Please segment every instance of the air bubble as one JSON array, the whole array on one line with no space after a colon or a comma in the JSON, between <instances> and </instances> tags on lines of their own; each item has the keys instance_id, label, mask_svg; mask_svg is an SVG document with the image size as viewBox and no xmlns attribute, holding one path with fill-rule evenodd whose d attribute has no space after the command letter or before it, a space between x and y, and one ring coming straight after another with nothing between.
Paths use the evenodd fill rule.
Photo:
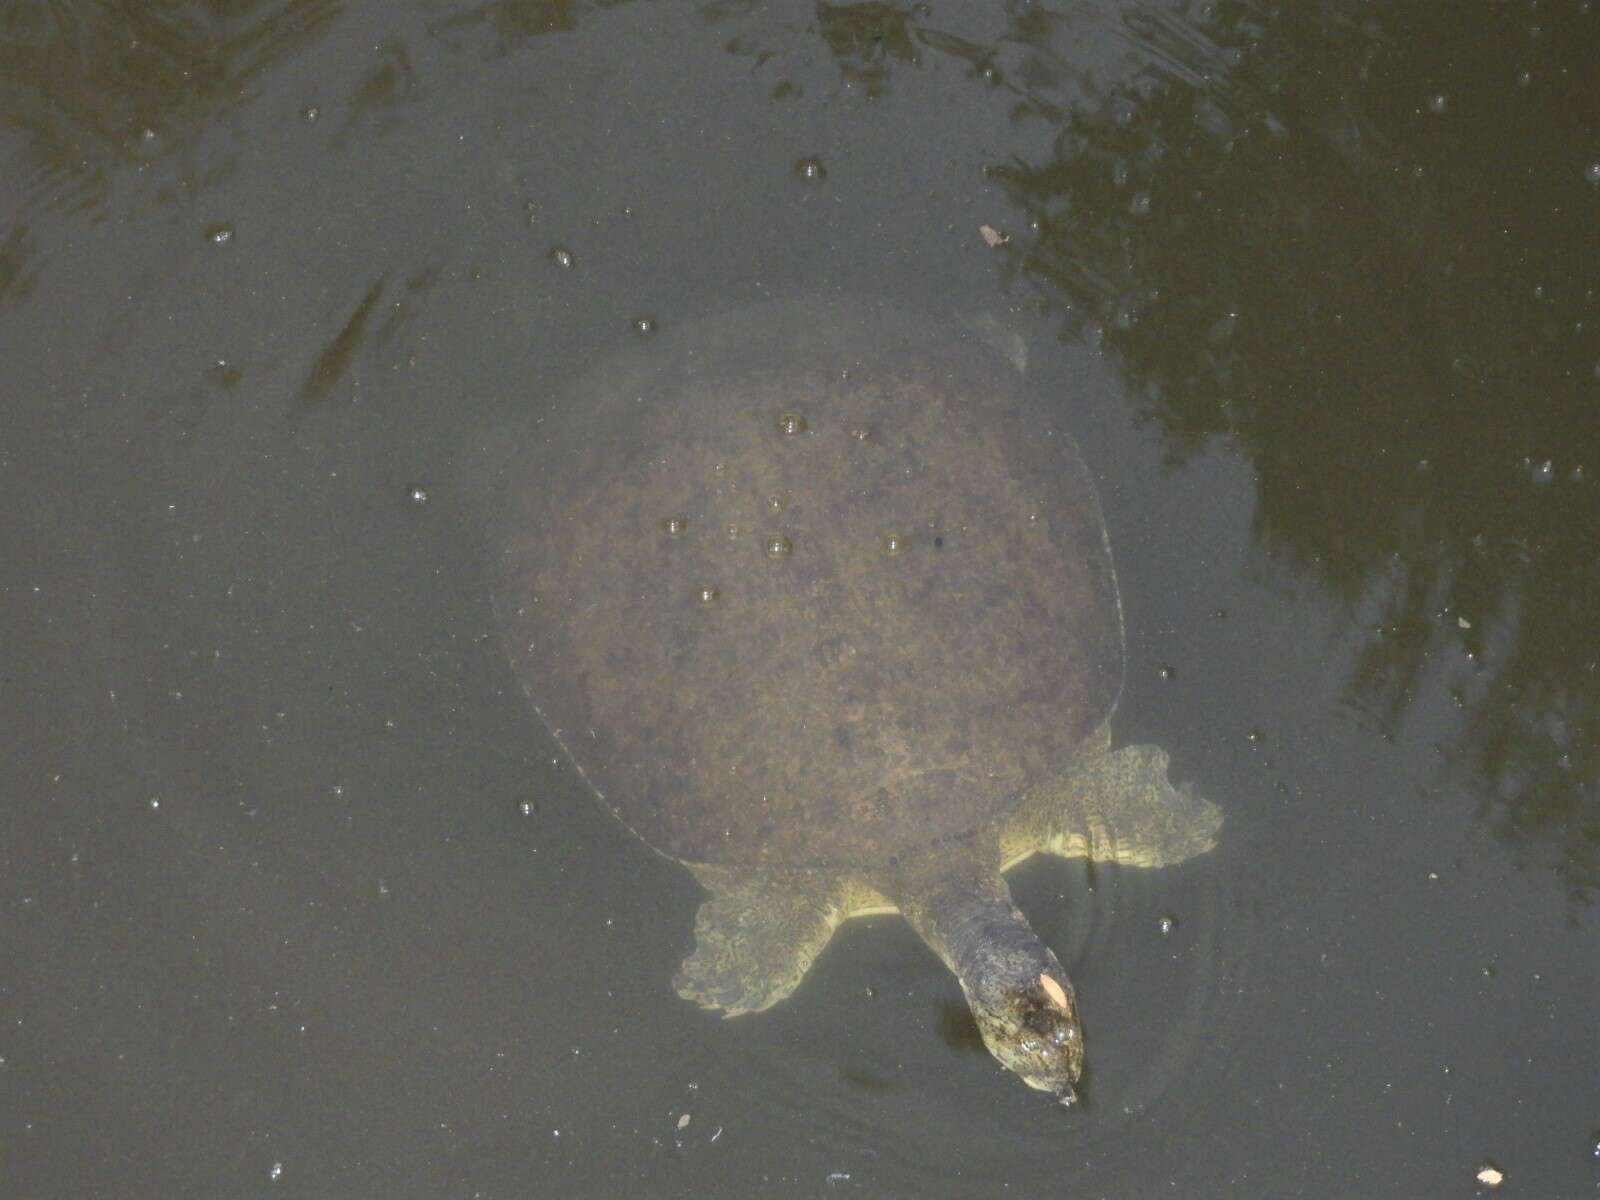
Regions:
<instances>
[{"instance_id":1,"label":"air bubble","mask_svg":"<svg viewBox=\"0 0 1600 1200\"><path fill-rule=\"evenodd\" d=\"M891 556L897 555L905 548L906 542L903 535L896 533L892 533L885 536L883 540L883 547L886 553Z\"/></svg>"},{"instance_id":2,"label":"air bubble","mask_svg":"<svg viewBox=\"0 0 1600 1200\"><path fill-rule=\"evenodd\" d=\"M703 605L711 605L717 602L720 596L719 590L715 586L705 585L696 590L696 598Z\"/></svg>"},{"instance_id":3,"label":"air bubble","mask_svg":"<svg viewBox=\"0 0 1600 1200\"><path fill-rule=\"evenodd\" d=\"M768 497L766 503L766 509L771 513L781 513L787 507L787 503L784 497L777 494L773 494Z\"/></svg>"},{"instance_id":4,"label":"air bubble","mask_svg":"<svg viewBox=\"0 0 1600 1200\"><path fill-rule=\"evenodd\" d=\"M1600 186L1600 161L1596 161L1588 164L1584 170L1584 178L1586 182L1593 186Z\"/></svg>"},{"instance_id":5,"label":"air bubble","mask_svg":"<svg viewBox=\"0 0 1600 1200\"><path fill-rule=\"evenodd\" d=\"M1553 480L1555 472L1552 460L1544 460L1541 462L1532 464L1530 468L1531 478L1535 484L1547 484Z\"/></svg>"},{"instance_id":6,"label":"air bubble","mask_svg":"<svg viewBox=\"0 0 1600 1200\"><path fill-rule=\"evenodd\" d=\"M1441 114L1446 110L1448 103L1448 99L1445 93L1438 93L1428 99L1428 108L1431 113L1437 114Z\"/></svg>"},{"instance_id":7,"label":"air bubble","mask_svg":"<svg viewBox=\"0 0 1600 1200\"><path fill-rule=\"evenodd\" d=\"M808 423L802 415L790 411L779 415L777 423L779 431L786 436L797 436L805 434L808 429Z\"/></svg>"},{"instance_id":8,"label":"air bubble","mask_svg":"<svg viewBox=\"0 0 1600 1200\"><path fill-rule=\"evenodd\" d=\"M635 318L632 324L634 331L641 336L648 336L657 330L657 322L653 317L646 315Z\"/></svg>"},{"instance_id":9,"label":"air bubble","mask_svg":"<svg viewBox=\"0 0 1600 1200\"><path fill-rule=\"evenodd\" d=\"M1252 728L1246 733L1247 740L1253 744L1259 745L1264 742L1265 738L1263 731L1258 728Z\"/></svg>"},{"instance_id":10,"label":"air bubble","mask_svg":"<svg viewBox=\"0 0 1600 1200\"><path fill-rule=\"evenodd\" d=\"M1170 935L1177 928L1178 922L1176 917L1170 914L1163 914L1158 918L1157 925L1160 933L1164 936Z\"/></svg>"},{"instance_id":11,"label":"air bubble","mask_svg":"<svg viewBox=\"0 0 1600 1200\"><path fill-rule=\"evenodd\" d=\"M688 518L681 515L672 515L663 519L661 523L661 529L667 536L675 538L681 536L688 528Z\"/></svg>"},{"instance_id":12,"label":"air bubble","mask_svg":"<svg viewBox=\"0 0 1600 1200\"><path fill-rule=\"evenodd\" d=\"M231 224L218 224L207 227L205 231L206 239L216 245L222 246L230 243L233 238L235 230Z\"/></svg>"},{"instance_id":13,"label":"air bubble","mask_svg":"<svg viewBox=\"0 0 1600 1200\"><path fill-rule=\"evenodd\" d=\"M574 254L566 247L557 245L549 251L549 260L558 267L564 269L571 269L575 264Z\"/></svg>"},{"instance_id":14,"label":"air bubble","mask_svg":"<svg viewBox=\"0 0 1600 1200\"><path fill-rule=\"evenodd\" d=\"M1173 681L1177 676L1177 671L1171 664L1162 664L1158 671L1159 678L1164 681Z\"/></svg>"},{"instance_id":15,"label":"air bubble","mask_svg":"<svg viewBox=\"0 0 1600 1200\"><path fill-rule=\"evenodd\" d=\"M849 435L852 440L859 443L865 443L871 439L871 431L864 427L850 429Z\"/></svg>"},{"instance_id":16,"label":"air bubble","mask_svg":"<svg viewBox=\"0 0 1600 1200\"><path fill-rule=\"evenodd\" d=\"M424 485L415 483L408 486L406 490L407 499L412 503L418 505L426 504L429 498L429 493Z\"/></svg>"},{"instance_id":17,"label":"air bubble","mask_svg":"<svg viewBox=\"0 0 1600 1200\"><path fill-rule=\"evenodd\" d=\"M767 557L774 560L787 558L792 552L793 548L792 541L786 535L772 535L764 540L764 549Z\"/></svg>"},{"instance_id":18,"label":"air bubble","mask_svg":"<svg viewBox=\"0 0 1600 1200\"><path fill-rule=\"evenodd\" d=\"M806 157L796 161L793 167L794 174L799 178L808 182L821 182L827 178L827 171L821 160L815 157Z\"/></svg>"},{"instance_id":19,"label":"air bubble","mask_svg":"<svg viewBox=\"0 0 1600 1200\"><path fill-rule=\"evenodd\" d=\"M1151 210L1151 197L1146 193L1141 192L1134 195L1130 201L1129 210L1133 215L1139 216L1148 215Z\"/></svg>"}]
</instances>

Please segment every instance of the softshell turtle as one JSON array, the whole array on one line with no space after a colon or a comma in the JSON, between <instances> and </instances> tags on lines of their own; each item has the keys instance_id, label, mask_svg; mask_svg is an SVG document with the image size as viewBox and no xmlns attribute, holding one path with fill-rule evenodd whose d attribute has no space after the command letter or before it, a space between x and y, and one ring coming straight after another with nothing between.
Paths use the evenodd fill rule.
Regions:
<instances>
[{"instance_id":1,"label":"softshell turtle","mask_svg":"<svg viewBox=\"0 0 1600 1200\"><path fill-rule=\"evenodd\" d=\"M651 847L685 865L711 894L698 911L695 946L675 980L680 995L730 1016L765 1009L791 994L839 924L853 916L900 912L958 978L989 1051L1028 1084L1071 1102L1085 1052L1074 993L1060 962L1013 903L1001 872L1037 852L1154 868L1208 851L1222 820L1214 804L1168 781L1166 753L1152 745L1113 746L1108 725L1124 676L1122 613L1095 486L1063 424L1072 398L1039 403L990 337L907 316L883 305L827 300L763 304L659 334L584 376L538 425L503 474L493 602L508 654L534 706L607 808Z\"/></svg>"}]
</instances>

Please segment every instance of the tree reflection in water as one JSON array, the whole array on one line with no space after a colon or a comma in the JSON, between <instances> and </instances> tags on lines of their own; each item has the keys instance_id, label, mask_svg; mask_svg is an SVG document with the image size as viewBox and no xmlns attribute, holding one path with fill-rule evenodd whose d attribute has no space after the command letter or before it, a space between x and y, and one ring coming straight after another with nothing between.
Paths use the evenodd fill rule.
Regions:
<instances>
[{"instance_id":1,"label":"tree reflection in water","mask_svg":"<svg viewBox=\"0 0 1600 1200\"><path fill-rule=\"evenodd\" d=\"M1575 899L1590 900L1600 880L1600 800L1595 787L1600 709L1600 377L1595 277L1574 267L1600 262L1600 190L1581 156L1600 124L1600 100L1580 82L1600 40L1592 20L1569 11L1535 33L1501 6L1471 6L1499 35L1457 34L1457 11L1400 5L1376 21L1355 16L1365 5L1286 6L1274 16L1236 2L1197 22L1134 12L1127 25L1153 52L1140 76L1069 111L1047 161L1002 163L992 171L1037 231L1006 246L1013 268L1061 312L1066 329L1102 337L1178 461L1217 436L1253 462L1258 477L1257 546L1339 599L1354 649L1345 693L1393 737L1425 680L1446 682L1463 718L1446 746L1444 782L1472 790L1497 835L1559 866Z\"/></svg>"}]
</instances>

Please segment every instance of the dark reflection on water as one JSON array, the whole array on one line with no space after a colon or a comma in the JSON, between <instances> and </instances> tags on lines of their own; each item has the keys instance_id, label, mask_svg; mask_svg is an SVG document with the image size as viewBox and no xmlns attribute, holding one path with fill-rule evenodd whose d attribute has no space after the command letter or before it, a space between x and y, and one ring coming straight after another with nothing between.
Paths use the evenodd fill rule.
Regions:
<instances>
[{"instance_id":1,"label":"dark reflection on water","mask_svg":"<svg viewBox=\"0 0 1600 1200\"><path fill-rule=\"evenodd\" d=\"M298 0L272 5L257 3L153 4L136 0L86 5L24 0L0 8L0 124L20 137L20 155L30 174L29 203L48 201L64 209L92 210L103 203L116 173L181 150L221 114L249 102L250 84L316 39L344 6L336 0ZM182 198L205 181L186 174L167 182L166 200Z\"/></svg>"},{"instance_id":2,"label":"dark reflection on water","mask_svg":"<svg viewBox=\"0 0 1600 1200\"><path fill-rule=\"evenodd\" d=\"M588 7L573 0L491 0L491 2L468 6L440 5L447 13L432 24L431 32L448 36L465 30L488 29L494 33L496 54L512 53L526 38L553 33L569 32L577 28L580 9Z\"/></svg>"},{"instance_id":3,"label":"dark reflection on water","mask_svg":"<svg viewBox=\"0 0 1600 1200\"><path fill-rule=\"evenodd\" d=\"M887 85L893 63L915 63L917 54L913 38L913 16L908 8L880 3L835 4L817 3L816 8L816 32L838 64L843 78L862 85L870 96L882 95Z\"/></svg>"},{"instance_id":4,"label":"dark reflection on water","mask_svg":"<svg viewBox=\"0 0 1600 1200\"><path fill-rule=\"evenodd\" d=\"M37 272L30 262L33 252L27 226L18 226L5 235L0 242L0 306L19 302L27 298L37 285Z\"/></svg>"},{"instance_id":5,"label":"dark reflection on water","mask_svg":"<svg viewBox=\"0 0 1600 1200\"><path fill-rule=\"evenodd\" d=\"M935 6L924 3L830 3L816 2L805 21L766 21L753 29L737 23L723 49L746 57L780 77L772 90L773 99L789 99L804 90L788 72L797 64L777 47L796 41L820 40L837 68L840 85L873 100L891 94L897 71L924 67L930 50L934 59L950 59L964 64L965 77L1014 97L1013 119L1031 115L1058 117L1066 97L1060 90L1067 76L1057 42L1068 24L1062 14L1024 0L1011 0L1003 6ZM719 26L750 15L756 5L730 0L712 0L700 7L707 20Z\"/></svg>"},{"instance_id":6,"label":"dark reflection on water","mask_svg":"<svg viewBox=\"0 0 1600 1200\"><path fill-rule=\"evenodd\" d=\"M1204 16L1130 11L1127 31L1157 52L1145 71L1065 118L1050 156L993 167L1030 231L1006 245L1012 266L1061 316L1065 331L1103 337L1180 463L1216 436L1253 462L1259 478L1254 537L1265 559L1314 581L1340 602L1347 626L1346 697L1388 738L1402 735L1409 706L1430 683L1448 686L1461 718L1440 745L1442 782L1470 789L1497 835L1561 870L1574 897L1589 900L1600 883L1600 669L1600 628L1593 618L1600 584L1600 424L1595 279L1572 264L1599 261L1600 168L1592 168L1600 95L1586 82L1599 44L1593 17L1569 5L1531 18L1518 6L1473 6L1473 22L1433 6L1283 6L1217 4Z\"/></svg>"}]
</instances>

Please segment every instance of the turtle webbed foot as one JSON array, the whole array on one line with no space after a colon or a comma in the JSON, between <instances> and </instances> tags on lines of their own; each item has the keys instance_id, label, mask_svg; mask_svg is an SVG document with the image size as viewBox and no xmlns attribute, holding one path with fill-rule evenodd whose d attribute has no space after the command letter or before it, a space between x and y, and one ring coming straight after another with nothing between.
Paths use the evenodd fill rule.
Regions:
<instances>
[{"instance_id":1,"label":"turtle webbed foot","mask_svg":"<svg viewBox=\"0 0 1600 1200\"><path fill-rule=\"evenodd\" d=\"M792 994L838 924L837 907L803 880L753 869L746 871L696 869L697 878L714 892L700 907L696 921L696 944L674 979L675 990L684 998L728 1016L766 1009Z\"/></svg>"}]
</instances>

